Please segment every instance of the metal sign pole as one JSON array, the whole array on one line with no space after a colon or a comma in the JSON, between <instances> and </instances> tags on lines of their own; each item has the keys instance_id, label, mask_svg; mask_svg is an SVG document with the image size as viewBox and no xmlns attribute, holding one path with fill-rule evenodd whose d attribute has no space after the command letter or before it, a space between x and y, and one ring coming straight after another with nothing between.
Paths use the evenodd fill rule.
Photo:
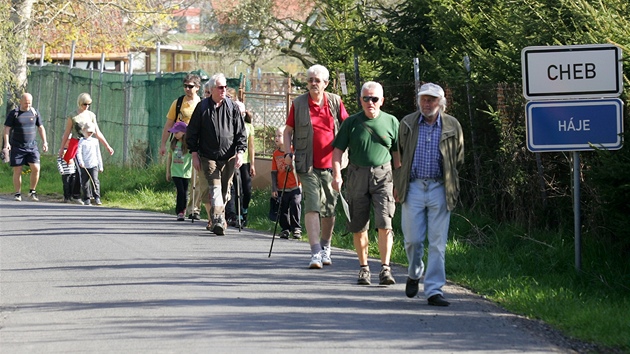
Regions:
<instances>
[{"instance_id":1,"label":"metal sign pole","mask_svg":"<svg viewBox=\"0 0 630 354\"><path fill-rule=\"evenodd\" d=\"M574 239L575 255L575 265L576 271L581 272L581 222L580 199L580 159L579 152L575 151L573 153L573 169L574 189L573 193L574 211L574 233L575 241Z\"/></svg>"}]
</instances>

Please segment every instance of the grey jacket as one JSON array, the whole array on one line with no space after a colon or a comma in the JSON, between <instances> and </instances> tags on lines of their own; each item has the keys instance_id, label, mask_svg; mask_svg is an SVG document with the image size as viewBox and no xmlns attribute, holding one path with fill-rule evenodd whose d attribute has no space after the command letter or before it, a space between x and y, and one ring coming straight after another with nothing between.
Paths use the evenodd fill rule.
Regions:
<instances>
[{"instance_id":1,"label":"grey jacket","mask_svg":"<svg viewBox=\"0 0 630 354\"><path fill-rule=\"evenodd\" d=\"M460 124L456 118L447 114L441 113L442 130L439 145L440 152L443 158L443 172L448 210L453 210L458 200L460 188L458 170L464 162L464 147L463 132ZM394 187L400 202L404 203L407 195L410 178L412 163L418 139L418 133L420 112L418 111L404 117L401 121L399 128L399 151L401 159L401 167L394 171Z\"/></svg>"}]
</instances>

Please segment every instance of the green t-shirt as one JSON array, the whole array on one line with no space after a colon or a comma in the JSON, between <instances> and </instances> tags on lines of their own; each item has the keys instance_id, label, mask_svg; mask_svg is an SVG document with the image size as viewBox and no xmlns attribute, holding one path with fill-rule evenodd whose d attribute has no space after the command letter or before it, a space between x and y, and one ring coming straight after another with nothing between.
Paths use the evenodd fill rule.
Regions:
<instances>
[{"instance_id":1,"label":"green t-shirt","mask_svg":"<svg viewBox=\"0 0 630 354\"><path fill-rule=\"evenodd\" d=\"M399 122L396 117L382 111L379 114L375 119L369 119L362 111L351 116L344 120L333 143L333 147L343 150L348 149L349 162L359 166L379 166L391 161L391 152L397 151ZM365 128L362 122L371 129L377 135L382 139L377 138Z\"/></svg>"},{"instance_id":2,"label":"green t-shirt","mask_svg":"<svg viewBox=\"0 0 630 354\"><path fill-rule=\"evenodd\" d=\"M171 176L174 177L187 178L191 178L192 174L192 161L190 152L183 154L182 151L182 144L180 140L176 144L175 149L171 151L172 155L171 168Z\"/></svg>"}]
</instances>

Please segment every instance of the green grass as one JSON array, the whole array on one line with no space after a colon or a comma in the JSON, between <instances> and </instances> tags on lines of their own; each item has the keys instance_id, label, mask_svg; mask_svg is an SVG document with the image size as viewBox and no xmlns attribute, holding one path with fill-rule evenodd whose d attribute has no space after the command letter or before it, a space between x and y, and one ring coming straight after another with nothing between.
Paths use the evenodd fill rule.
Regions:
<instances>
[{"instance_id":1,"label":"green grass","mask_svg":"<svg viewBox=\"0 0 630 354\"><path fill-rule=\"evenodd\" d=\"M574 250L572 230L564 232L541 232L529 233L512 225L500 225L485 217L463 214L462 210L456 210L451 219L451 234L447 249L447 277L451 280L489 298L508 310L528 317L542 320L572 337L625 352L630 352L630 263L592 235L583 235L582 273L574 270ZM175 192L173 185L165 180L164 166L155 166L145 169L106 166L100 177L104 202L106 206L174 214ZM47 199L62 201L61 180L52 157L44 155L38 194ZM267 217L269 190L255 190L249 210L249 228L272 232L274 225ZM400 226L400 216L397 212L394 222L395 241L392 254L392 262L407 265ZM333 246L353 250L352 235L345 233L345 216L338 215ZM9 194L13 192L10 167L3 163L0 167L0 193ZM370 255L378 256L376 234L372 231L370 235ZM23 192L28 190L28 172L23 177Z\"/></svg>"}]
</instances>

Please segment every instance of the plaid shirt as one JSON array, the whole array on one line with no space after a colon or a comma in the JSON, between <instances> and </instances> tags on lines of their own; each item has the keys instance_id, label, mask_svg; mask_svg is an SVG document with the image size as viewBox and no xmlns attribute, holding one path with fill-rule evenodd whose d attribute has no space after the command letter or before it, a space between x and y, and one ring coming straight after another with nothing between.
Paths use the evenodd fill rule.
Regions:
<instances>
[{"instance_id":1,"label":"plaid shirt","mask_svg":"<svg viewBox=\"0 0 630 354\"><path fill-rule=\"evenodd\" d=\"M436 178L442 178L442 157L439 148L439 143L442 127L440 114L433 125L426 124L424 115L420 115L419 130L418 140L413 158L411 173L411 180L417 179Z\"/></svg>"}]
</instances>

